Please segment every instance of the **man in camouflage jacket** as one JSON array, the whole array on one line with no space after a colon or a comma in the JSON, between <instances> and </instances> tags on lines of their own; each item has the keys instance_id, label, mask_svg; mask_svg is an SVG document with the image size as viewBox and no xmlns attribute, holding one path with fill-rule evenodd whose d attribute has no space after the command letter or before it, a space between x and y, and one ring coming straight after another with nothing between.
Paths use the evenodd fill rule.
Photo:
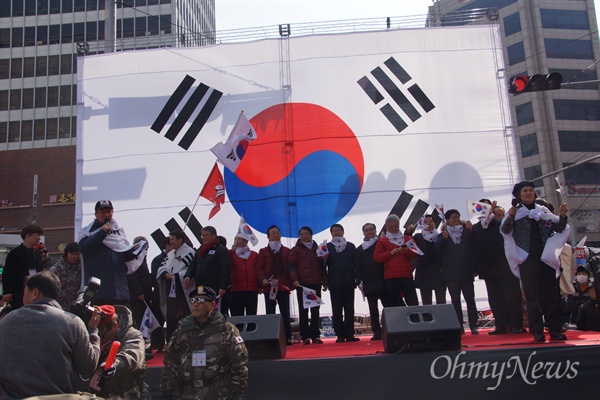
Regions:
<instances>
[{"instance_id":1,"label":"man in camouflage jacket","mask_svg":"<svg viewBox=\"0 0 600 400\"><path fill-rule=\"evenodd\" d=\"M132 315L130 310L124 306L103 305L99 307L104 316L98 326L101 340L101 352L98 370L106 360L113 341L121 342L113 365L115 369L114 376L106 380L99 392L100 396L106 398L115 396L124 399L144 399L149 398L149 388L144 382L146 370L145 349L145 341L140 331L132 326Z\"/></svg>"},{"instance_id":2,"label":"man in camouflage jacket","mask_svg":"<svg viewBox=\"0 0 600 400\"><path fill-rule=\"evenodd\" d=\"M247 350L237 328L226 320L220 312L215 310L216 293L211 288L199 286L190 295L192 314L182 319L167 346L164 356L164 366L162 374L160 388L165 399L210 399L217 398L221 400L230 399L243 400L248 377L248 357Z\"/></svg>"}]
</instances>

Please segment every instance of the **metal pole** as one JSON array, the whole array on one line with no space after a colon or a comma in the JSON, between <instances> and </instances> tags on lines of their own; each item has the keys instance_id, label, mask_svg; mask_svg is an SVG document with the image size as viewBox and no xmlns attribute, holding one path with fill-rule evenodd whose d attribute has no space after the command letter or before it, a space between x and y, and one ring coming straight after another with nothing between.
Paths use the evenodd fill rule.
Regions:
<instances>
[{"instance_id":1,"label":"metal pole","mask_svg":"<svg viewBox=\"0 0 600 400\"><path fill-rule=\"evenodd\" d=\"M114 53L116 46L116 2L113 0L105 0L105 53Z\"/></svg>"},{"instance_id":2,"label":"metal pole","mask_svg":"<svg viewBox=\"0 0 600 400\"><path fill-rule=\"evenodd\" d=\"M37 205L38 185L38 174L34 175L33 187L32 208L32 224L35 224L37 219Z\"/></svg>"}]
</instances>

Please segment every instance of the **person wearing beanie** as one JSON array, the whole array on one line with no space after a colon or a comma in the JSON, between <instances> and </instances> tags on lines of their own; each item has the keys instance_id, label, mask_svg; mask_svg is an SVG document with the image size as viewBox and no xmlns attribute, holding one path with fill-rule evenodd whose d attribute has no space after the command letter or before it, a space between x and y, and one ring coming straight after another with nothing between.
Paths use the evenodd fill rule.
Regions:
<instances>
[{"instance_id":1,"label":"person wearing beanie","mask_svg":"<svg viewBox=\"0 0 600 400\"><path fill-rule=\"evenodd\" d=\"M559 216L554 215L548 208L536 203L537 196L533 182L529 181L522 181L515 185L512 192L513 196L512 206L508 211L501 225L501 232L505 240L505 253L514 274L520 278L526 300L530 333L532 333L536 342L545 342L544 327L543 319L547 321L551 340L567 340L566 335L561 332L560 309L559 299L556 293L556 280L560 273L560 265L554 249L562 248L566 242L568 230L567 219L568 208L566 204L562 203L559 208Z\"/></svg>"}]
</instances>

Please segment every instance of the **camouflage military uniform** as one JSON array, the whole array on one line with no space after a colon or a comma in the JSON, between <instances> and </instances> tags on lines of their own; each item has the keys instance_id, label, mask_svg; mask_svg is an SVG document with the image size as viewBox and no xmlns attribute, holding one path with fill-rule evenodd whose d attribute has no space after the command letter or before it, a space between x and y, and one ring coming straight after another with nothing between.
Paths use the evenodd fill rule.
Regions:
<instances>
[{"instance_id":1,"label":"camouflage military uniform","mask_svg":"<svg viewBox=\"0 0 600 400\"><path fill-rule=\"evenodd\" d=\"M124 306L114 306L119 318L120 327L115 340L119 341L121 344L113 365L117 368L114 377L108 380L101 389L99 395L106 398L111 397L117 397L123 399L143 399L148 397L148 388L145 387L144 379L146 371L145 350L145 342L140 331L136 329L132 326L132 318L130 310ZM112 342L105 344L101 350L99 365L106 361Z\"/></svg>"},{"instance_id":2,"label":"camouflage military uniform","mask_svg":"<svg viewBox=\"0 0 600 400\"><path fill-rule=\"evenodd\" d=\"M61 291L56 299L64 310L68 311L75 302L77 298L77 295L81 287L81 262L79 261L75 264L69 264L67 260L63 257L58 263L51 267L51 271L59 277L61 284Z\"/></svg>"},{"instance_id":3,"label":"camouflage military uniform","mask_svg":"<svg viewBox=\"0 0 600 400\"><path fill-rule=\"evenodd\" d=\"M164 357L164 365L160 387L165 398L178 398L181 392L183 399L243 399L248 377L248 353L237 328L226 320L220 312L215 311L206 323L200 324L191 315L181 320L168 345ZM192 353L196 350L206 350L206 367L192 367Z\"/></svg>"}]
</instances>

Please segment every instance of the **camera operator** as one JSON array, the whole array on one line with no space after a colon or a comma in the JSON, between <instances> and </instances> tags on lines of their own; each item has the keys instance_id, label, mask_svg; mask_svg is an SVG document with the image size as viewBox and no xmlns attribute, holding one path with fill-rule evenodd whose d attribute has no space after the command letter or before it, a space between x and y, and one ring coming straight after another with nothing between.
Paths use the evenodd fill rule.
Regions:
<instances>
[{"instance_id":1,"label":"camera operator","mask_svg":"<svg viewBox=\"0 0 600 400\"><path fill-rule=\"evenodd\" d=\"M69 393L74 393L73 382L76 373L83 379L91 378L98 363L100 352L100 340L97 327L101 317L97 308L93 310L87 329L81 319L70 313L63 311L56 299L60 291L60 282L57 276L49 271L42 271L28 278L24 287L23 307L12 312L0 321L0 398L4 399L23 398L32 396Z\"/></svg>"},{"instance_id":2,"label":"camera operator","mask_svg":"<svg viewBox=\"0 0 600 400\"><path fill-rule=\"evenodd\" d=\"M99 366L96 372L99 376L103 373L102 364L106 361L113 342L118 341L120 346L113 364L114 371L110 371L110 378L104 379L103 385L97 390L100 396L106 398L114 396L129 399L142 399L149 398L149 387L143 382L146 371L145 352L145 342L140 331L132 327L132 315L130 310L124 306L103 305L98 308L104 315L98 326L101 342L101 352Z\"/></svg>"}]
</instances>

